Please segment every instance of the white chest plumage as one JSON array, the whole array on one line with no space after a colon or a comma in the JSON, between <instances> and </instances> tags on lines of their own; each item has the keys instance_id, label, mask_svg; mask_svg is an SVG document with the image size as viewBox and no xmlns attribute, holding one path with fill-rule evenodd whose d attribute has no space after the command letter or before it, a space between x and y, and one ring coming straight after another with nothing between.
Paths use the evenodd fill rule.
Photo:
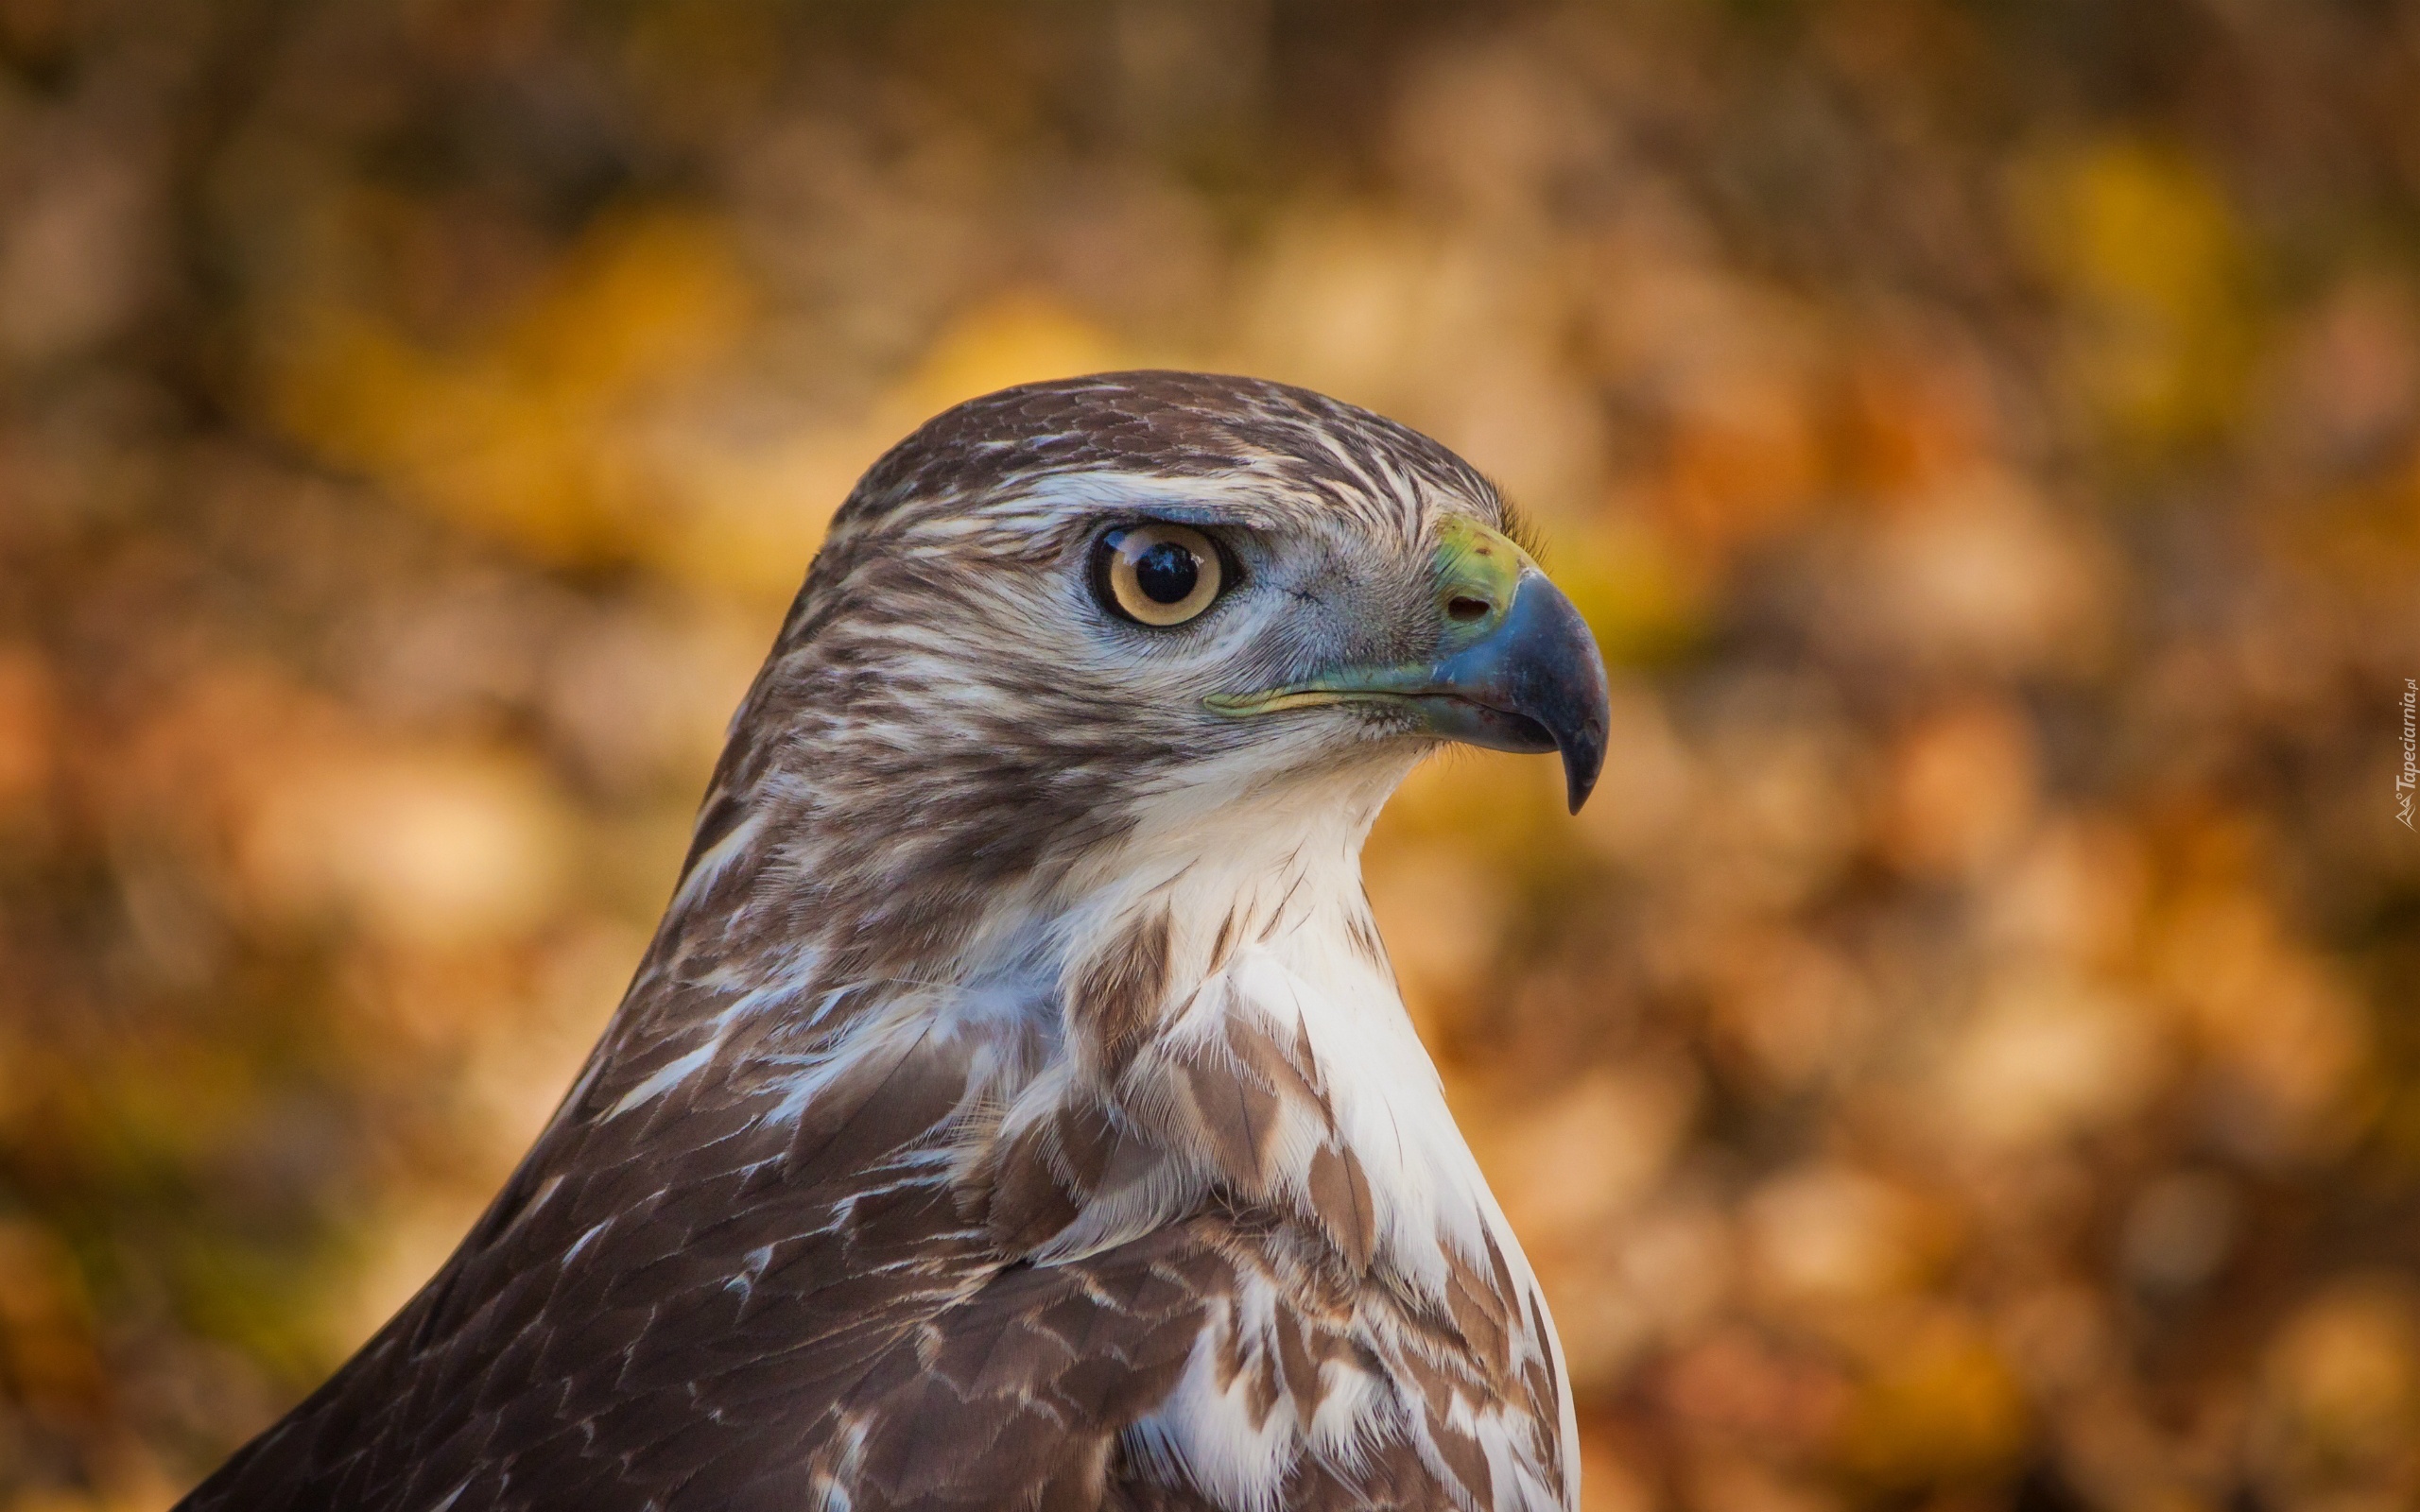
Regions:
<instances>
[{"instance_id":1,"label":"white chest plumage","mask_svg":"<svg viewBox=\"0 0 2420 1512\"><path fill-rule=\"evenodd\" d=\"M1252 1022L1316 1065L1330 1126L1366 1177L1375 1228L1371 1279L1345 1323L1355 1358L1325 1361L1308 1400L1286 1385L1274 1404L1254 1399L1253 1364L1286 1349L1283 1314L1305 1304L1280 1276L1253 1276L1205 1325L1179 1387L1142 1425L1141 1437L1227 1508L1273 1509L1302 1456L1350 1462L1365 1445L1400 1437L1443 1473L1455 1458L1447 1435L1483 1453L1496 1512L1564 1507L1576 1500L1577 1449L1567 1380L1536 1281L1448 1108L1434 1067L1409 1023L1390 971L1360 944L1375 935L1321 920L1238 952L1170 1034L1208 1042L1207 1018ZM1510 1285L1502 1336L1464 1341L1497 1357L1473 1372L1441 1366L1414 1317L1427 1308L1454 1319L1464 1292ZM1318 1120L1306 1117L1293 1139L1281 1141L1276 1185L1316 1202L1310 1170L1320 1145ZM1551 1382L1548 1402L1503 1387L1504 1378L1533 1384L1542 1370ZM1338 911L1360 908L1358 889Z\"/></svg>"}]
</instances>

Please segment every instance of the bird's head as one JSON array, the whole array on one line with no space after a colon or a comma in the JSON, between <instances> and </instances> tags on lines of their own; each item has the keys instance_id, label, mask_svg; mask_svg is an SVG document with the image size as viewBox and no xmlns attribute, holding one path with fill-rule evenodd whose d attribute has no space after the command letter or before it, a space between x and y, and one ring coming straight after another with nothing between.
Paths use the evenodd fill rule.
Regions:
<instances>
[{"instance_id":1,"label":"bird's head","mask_svg":"<svg viewBox=\"0 0 2420 1512\"><path fill-rule=\"evenodd\" d=\"M1288 844L1287 829L1344 811L1354 838L1411 764L1444 741L1561 755L1573 809L1586 798L1601 762L1608 708L1603 666L1583 620L1530 558L1494 487L1446 449L1388 420L1296 388L1244 379L1145 371L1026 386L959 405L918 430L869 471L845 505L739 719L702 819L684 895L713 882L738 848L763 852L804 894L852 918L949 919L948 896L1059 885L1139 834L1185 837L1164 854Z\"/></svg>"}]
</instances>

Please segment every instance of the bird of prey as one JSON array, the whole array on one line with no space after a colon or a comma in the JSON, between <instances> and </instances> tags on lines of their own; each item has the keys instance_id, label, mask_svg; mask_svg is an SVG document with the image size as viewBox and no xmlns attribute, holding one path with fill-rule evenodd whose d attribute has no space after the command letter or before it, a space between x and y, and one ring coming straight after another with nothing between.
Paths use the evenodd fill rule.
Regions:
<instances>
[{"instance_id":1,"label":"bird of prey","mask_svg":"<svg viewBox=\"0 0 2420 1512\"><path fill-rule=\"evenodd\" d=\"M1567 1380L1538 1285L1458 1129L1400 1000L1359 877L1362 839L1398 781L1441 742L1561 753L1575 811L1598 775L1608 711L1603 663L1580 614L1537 567L1495 488L1442 445L1369 412L1272 382L1136 371L1018 387L943 412L875 463L848 497L731 730L673 899L619 1010L548 1127L441 1271L335 1377L186 1498L186 1512L875 1512L879 1509L1546 1509L1577 1503L1576 1430Z\"/></svg>"}]
</instances>

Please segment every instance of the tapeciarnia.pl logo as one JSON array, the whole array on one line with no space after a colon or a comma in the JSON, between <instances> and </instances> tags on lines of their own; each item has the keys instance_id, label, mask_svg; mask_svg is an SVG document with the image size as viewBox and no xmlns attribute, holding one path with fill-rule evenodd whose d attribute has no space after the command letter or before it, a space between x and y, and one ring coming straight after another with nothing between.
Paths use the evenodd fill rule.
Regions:
<instances>
[{"instance_id":1,"label":"tapeciarnia.pl logo","mask_svg":"<svg viewBox=\"0 0 2420 1512\"><path fill-rule=\"evenodd\" d=\"M2400 703L2401 722L2402 765L2395 782L2399 821L2409 830L2414 830L2414 806L2415 787L2420 787L2420 679L2408 678Z\"/></svg>"}]
</instances>

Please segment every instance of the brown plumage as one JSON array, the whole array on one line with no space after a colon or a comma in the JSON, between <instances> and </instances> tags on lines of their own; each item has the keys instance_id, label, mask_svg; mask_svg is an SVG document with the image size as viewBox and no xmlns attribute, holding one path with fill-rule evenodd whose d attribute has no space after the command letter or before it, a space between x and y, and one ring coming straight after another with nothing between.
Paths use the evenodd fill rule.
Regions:
<instances>
[{"instance_id":1,"label":"brown plumage","mask_svg":"<svg viewBox=\"0 0 2420 1512\"><path fill-rule=\"evenodd\" d=\"M1538 1507L1576 1497L1568 1398L1543 1304L1404 1022L1357 882L1359 838L1401 774L1442 737L1562 751L1582 794L1602 736L1602 672L1575 617L1507 537L1495 490L1444 449L1389 421L1300 390L1239 379L1139 372L1013 388L940 416L874 466L849 498L732 730L674 900L617 1015L550 1126L443 1270L336 1377L190 1496L191 1512L346 1509ZM1152 570L1220 574L1212 608L1171 628L1121 619L1095 566L1120 528L1161 520L1212 544Z\"/></svg>"}]
</instances>

